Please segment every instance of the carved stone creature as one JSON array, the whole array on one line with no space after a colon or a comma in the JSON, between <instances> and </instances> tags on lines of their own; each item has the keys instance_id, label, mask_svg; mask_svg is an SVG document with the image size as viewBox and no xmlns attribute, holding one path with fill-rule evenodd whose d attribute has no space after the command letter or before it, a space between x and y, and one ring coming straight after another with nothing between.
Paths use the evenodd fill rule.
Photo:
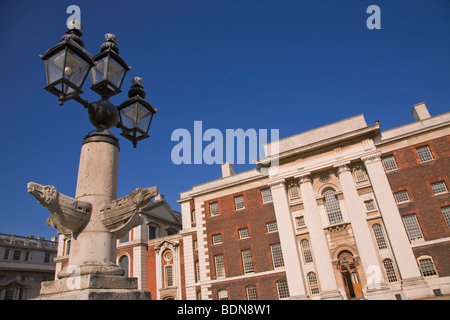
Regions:
<instances>
[{"instance_id":1,"label":"carved stone creature","mask_svg":"<svg viewBox=\"0 0 450 320\"><path fill-rule=\"evenodd\" d=\"M47 225L54 227L60 230L64 235L68 236L74 233L80 232L88 223L92 210L91 204L74 199L60 193L55 187L50 185L46 186L38 184L30 181L27 186L28 192L36 198L42 206L47 207L51 213L51 215L47 220Z\"/></svg>"},{"instance_id":2,"label":"carved stone creature","mask_svg":"<svg viewBox=\"0 0 450 320\"><path fill-rule=\"evenodd\" d=\"M144 220L137 214L143 206L144 206L154 197L158 194L158 190L156 186L144 189L139 188L128 195L119 199L101 205L99 209L100 217L101 221L110 232L115 233L117 238L120 238L133 228L142 224Z\"/></svg>"}]
</instances>

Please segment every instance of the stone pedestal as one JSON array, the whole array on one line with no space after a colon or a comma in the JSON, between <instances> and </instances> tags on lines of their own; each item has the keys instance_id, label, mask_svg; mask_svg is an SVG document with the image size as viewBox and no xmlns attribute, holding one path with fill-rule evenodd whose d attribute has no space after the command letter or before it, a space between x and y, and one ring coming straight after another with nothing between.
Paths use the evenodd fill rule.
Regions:
<instances>
[{"instance_id":1,"label":"stone pedestal","mask_svg":"<svg viewBox=\"0 0 450 320\"><path fill-rule=\"evenodd\" d=\"M49 281L41 283L41 288L40 295L33 300L151 300L151 295L149 291L138 290L138 285L137 278L131 278L120 276L96 275L85 275L66 278L53 281Z\"/></svg>"}]
</instances>

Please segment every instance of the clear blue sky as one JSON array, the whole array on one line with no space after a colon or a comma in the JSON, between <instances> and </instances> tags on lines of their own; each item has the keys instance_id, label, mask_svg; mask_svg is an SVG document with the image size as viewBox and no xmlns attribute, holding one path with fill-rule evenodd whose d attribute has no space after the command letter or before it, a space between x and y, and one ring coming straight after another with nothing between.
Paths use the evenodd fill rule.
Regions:
<instances>
[{"instance_id":1,"label":"clear blue sky","mask_svg":"<svg viewBox=\"0 0 450 320\"><path fill-rule=\"evenodd\" d=\"M44 1L2 0L0 4L0 87L1 93L0 232L49 237L55 235L56 229L46 226L46 218L51 214L26 191L28 181L54 185L63 193L73 197L75 193L80 148L83 137L93 129L85 109L75 102L69 102L59 108L56 97L44 90L45 82L44 63L37 56L57 43L66 30L66 8L73 3L81 7L85 47L94 56L108 31L117 35L122 58L134 68L127 74L122 93L111 99L117 106L124 100L133 76L143 76L148 101L159 110L150 129L151 138L140 143L134 150L130 142L120 137L119 198L139 187L150 187L156 185L174 209L179 210L179 193L196 185L221 177L219 165L173 165L170 152L176 143L171 141L171 133L179 127L193 132L193 121L202 120L204 129L279 129L281 138L363 113L369 125L380 119L382 130L412 122L411 109L413 104L425 101L432 116L450 111L450 1L446 0L313 0L215 0L77 1L48 0ZM366 29L367 7L373 3L381 8L381 30ZM83 87L85 100L95 101L98 97L91 91L89 78ZM236 172L252 169L254 165L239 165ZM112 130L119 137L119 130Z\"/></svg>"}]
</instances>

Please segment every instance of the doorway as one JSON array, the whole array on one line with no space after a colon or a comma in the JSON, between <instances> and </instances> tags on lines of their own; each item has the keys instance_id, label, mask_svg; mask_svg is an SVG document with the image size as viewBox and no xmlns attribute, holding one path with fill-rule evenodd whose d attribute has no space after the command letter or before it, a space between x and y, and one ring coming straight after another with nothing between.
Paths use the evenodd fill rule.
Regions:
<instances>
[{"instance_id":1,"label":"doorway","mask_svg":"<svg viewBox=\"0 0 450 320\"><path fill-rule=\"evenodd\" d=\"M338 255L339 265L339 269L343 278L344 286L348 299L360 299L364 298L361 285L356 266L352 253L348 251L343 251Z\"/></svg>"}]
</instances>

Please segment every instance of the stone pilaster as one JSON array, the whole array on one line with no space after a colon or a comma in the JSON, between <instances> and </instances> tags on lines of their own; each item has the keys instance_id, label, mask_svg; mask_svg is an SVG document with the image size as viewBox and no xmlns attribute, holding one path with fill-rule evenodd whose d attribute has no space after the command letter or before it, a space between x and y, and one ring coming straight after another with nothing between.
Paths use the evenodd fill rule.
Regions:
<instances>
[{"instance_id":1,"label":"stone pilaster","mask_svg":"<svg viewBox=\"0 0 450 320\"><path fill-rule=\"evenodd\" d=\"M307 297L302 269L301 259L299 255L299 250L294 227L290 211L289 204L286 192L284 179L280 179L269 183L271 189L273 202L282 250L289 290L291 299L306 299Z\"/></svg>"},{"instance_id":2,"label":"stone pilaster","mask_svg":"<svg viewBox=\"0 0 450 320\"><path fill-rule=\"evenodd\" d=\"M300 187L304 208L304 215L305 223L308 229L311 241L311 246L315 264L321 289L322 298L327 299L343 299L338 289L328 247L319 213L319 210L312 185L311 175L307 174L305 175L299 176Z\"/></svg>"}]
</instances>

